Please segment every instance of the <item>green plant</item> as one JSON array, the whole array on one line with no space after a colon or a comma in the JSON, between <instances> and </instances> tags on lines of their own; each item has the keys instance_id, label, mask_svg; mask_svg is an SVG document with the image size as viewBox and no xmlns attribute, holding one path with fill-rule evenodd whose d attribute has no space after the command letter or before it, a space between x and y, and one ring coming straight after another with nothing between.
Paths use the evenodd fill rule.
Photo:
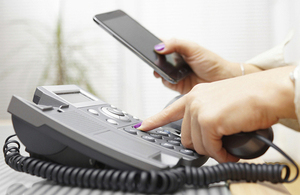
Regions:
<instances>
[{"instance_id":1,"label":"green plant","mask_svg":"<svg viewBox=\"0 0 300 195\"><path fill-rule=\"evenodd\" d=\"M43 83L47 82L50 78L50 70L53 65L55 66L56 72L55 78L53 82L57 85L68 84L75 84L83 86L89 91L94 94L96 93L90 83L86 74L87 71L84 65L74 58L74 53L81 49L84 46L78 45L66 45L66 44L63 32L62 20L62 16L61 11L57 20L54 36L54 42L49 46L53 48L52 56L54 54L54 62L45 67L42 78ZM91 60L86 59L87 62Z\"/></svg>"},{"instance_id":2,"label":"green plant","mask_svg":"<svg viewBox=\"0 0 300 195\"><path fill-rule=\"evenodd\" d=\"M80 42L72 42L72 38L77 36L69 36L64 32L62 8L63 8L63 4L61 2L58 16L54 28L50 28L45 24L37 20L33 21L25 20L15 20L10 22L10 25L22 27L21 31L30 34L45 50L45 56L37 56L40 58L47 58L44 63L40 64L29 62L24 62L25 65L24 70L28 70L36 66L43 66L38 82L38 85L52 85L75 84L80 86L97 96L96 92L92 86L87 75L87 64L95 63L84 50L86 43ZM20 43L13 51L10 51L6 58L11 58L17 56L21 52L27 50L32 40L23 40L24 44ZM0 75L0 79L3 79L14 72L17 67L9 63L9 65L1 68Z\"/></svg>"}]
</instances>

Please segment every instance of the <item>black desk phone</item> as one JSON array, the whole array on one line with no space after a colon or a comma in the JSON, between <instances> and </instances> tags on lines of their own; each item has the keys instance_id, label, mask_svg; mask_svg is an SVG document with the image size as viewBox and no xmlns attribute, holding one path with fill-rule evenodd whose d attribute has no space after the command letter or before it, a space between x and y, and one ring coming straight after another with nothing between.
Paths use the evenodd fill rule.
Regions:
<instances>
[{"instance_id":1,"label":"black desk phone","mask_svg":"<svg viewBox=\"0 0 300 195\"><path fill-rule=\"evenodd\" d=\"M281 182L289 182L289 166L277 164L271 165L250 165L246 163L225 163L212 166L202 166L209 157L198 154L194 151L183 147L180 140L180 121L146 132L135 129L133 126L141 121L141 120L103 101L75 85L62 85L60 86L43 86L36 89L32 102L17 96L13 96L7 110L12 116L13 125L17 136L26 147L26 151L30 154L30 158L19 155L20 144L15 140L11 140L12 135L7 139L3 148L6 163L15 170L53 180L59 184L84 187L89 187L110 190L117 190L146 193L172 193L185 185L193 185L197 187L207 186L211 183L227 180L245 180L251 182L268 180L274 183ZM228 136L223 138L224 147L231 153L240 157L253 158L263 154L272 144L273 135L271 128L258 131L263 133L234 135L238 137ZM250 151L250 156L242 156ZM286 170L285 178L281 175ZM245 140L243 143L234 140Z\"/></svg>"}]
</instances>

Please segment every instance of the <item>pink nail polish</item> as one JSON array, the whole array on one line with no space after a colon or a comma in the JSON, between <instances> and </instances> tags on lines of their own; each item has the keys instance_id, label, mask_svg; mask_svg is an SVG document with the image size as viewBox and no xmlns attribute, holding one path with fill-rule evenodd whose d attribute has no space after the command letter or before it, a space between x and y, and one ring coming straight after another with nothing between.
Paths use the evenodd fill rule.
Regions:
<instances>
[{"instance_id":1,"label":"pink nail polish","mask_svg":"<svg viewBox=\"0 0 300 195\"><path fill-rule=\"evenodd\" d=\"M165 44L163 43L157 45L155 45L154 48L156 51L161 51L165 48Z\"/></svg>"},{"instance_id":2,"label":"pink nail polish","mask_svg":"<svg viewBox=\"0 0 300 195\"><path fill-rule=\"evenodd\" d=\"M139 123L133 126L135 128L139 128L141 126L142 122Z\"/></svg>"}]
</instances>

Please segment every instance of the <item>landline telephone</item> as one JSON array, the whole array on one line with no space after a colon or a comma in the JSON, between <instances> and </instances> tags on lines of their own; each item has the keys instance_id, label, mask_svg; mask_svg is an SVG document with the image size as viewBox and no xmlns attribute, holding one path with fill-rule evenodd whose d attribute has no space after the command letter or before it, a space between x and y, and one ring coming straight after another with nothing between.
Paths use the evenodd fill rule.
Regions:
<instances>
[{"instance_id":1,"label":"landline telephone","mask_svg":"<svg viewBox=\"0 0 300 195\"><path fill-rule=\"evenodd\" d=\"M15 135L8 137L3 148L6 163L12 168L20 172L24 172L54 181L58 184L112 190L146 193L168 193L173 192L187 184L199 187L206 186L212 183L228 180L245 180L250 182L263 181L270 181L274 183L294 181L298 175L298 168L294 161L286 155L272 143L273 133L271 128L248 134L243 133L224 137L223 142L225 148L232 154L242 158L252 158L262 155L270 146L274 147L293 163L297 169L297 174L294 179L289 180L290 173L288 165L275 164L269 165L264 164L258 165L243 163L225 163L212 166L202 166L209 157L198 154L194 151L183 147L180 140L180 121L146 132L135 129L133 126L141 121L141 120L105 102L75 85L62 85L58 86L47 86L37 87L32 102L13 95L7 111L12 114L12 122L17 136L26 147L26 151L30 154L30 157L21 156L19 152L20 146L18 141L10 139Z\"/></svg>"}]
</instances>

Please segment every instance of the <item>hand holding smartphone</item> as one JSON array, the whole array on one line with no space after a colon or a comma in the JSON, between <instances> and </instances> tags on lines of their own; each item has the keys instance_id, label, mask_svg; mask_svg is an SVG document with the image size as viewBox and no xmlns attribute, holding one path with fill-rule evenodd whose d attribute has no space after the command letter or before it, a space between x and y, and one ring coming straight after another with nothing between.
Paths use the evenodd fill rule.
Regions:
<instances>
[{"instance_id":1,"label":"hand holding smartphone","mask_svg":"<svg viewBox=\"0 0 300 195\"><path fill-rule=\"evenodd\" d=\"M154 50L154 46L162 42L162 41L155 36L136 21L124 12L120 10L115 10L115 11L99 14L94 17L94 21L110 34L123 44L138 56L155 70L159 74L166 80L171 83L175 84L182 79L191 73L192 71L188 64L184 60L180 54L174 53L166 55L157 54Z\"/></svg>"}]
</instances>

